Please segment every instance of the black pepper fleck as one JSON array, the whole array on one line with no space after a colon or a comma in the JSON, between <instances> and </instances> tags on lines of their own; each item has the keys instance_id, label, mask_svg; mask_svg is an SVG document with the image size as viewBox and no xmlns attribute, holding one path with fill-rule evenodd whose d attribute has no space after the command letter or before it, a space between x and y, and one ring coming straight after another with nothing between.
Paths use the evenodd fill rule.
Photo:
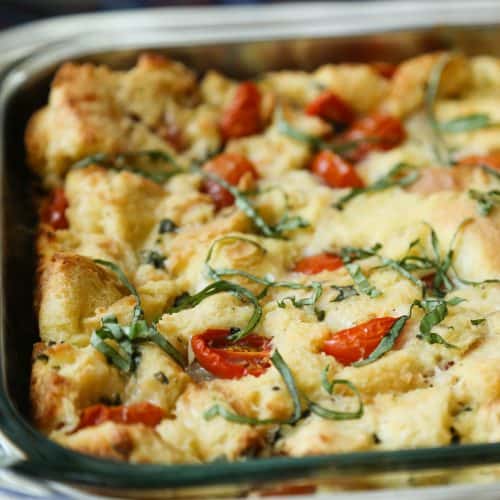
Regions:
<instances>
[{"instance_id":1,"label":"black pepper fleck","mask_svg":"<svg viewBox=\"0 0 500 500\"><path fill-rule=\"evenodd\" d=\"M159 371L154 374L154 378L162 384L168 384L169 382L169 380L165 373L161 371Z\"/></svg>"}]
</instances>

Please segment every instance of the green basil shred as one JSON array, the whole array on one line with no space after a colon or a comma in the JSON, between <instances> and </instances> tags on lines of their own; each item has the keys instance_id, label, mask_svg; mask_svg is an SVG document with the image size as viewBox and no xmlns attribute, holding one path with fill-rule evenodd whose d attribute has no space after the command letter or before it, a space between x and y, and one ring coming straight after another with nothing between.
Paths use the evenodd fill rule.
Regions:
<instances>
[{"instance_id":1,"label":"green basil shred","mask_svg":"<svg viewBox=\"0 0 500 500\"><path fill-rule=\"evenodd\" d=\"M455 118L439 124L440 131L446 133L458 133L469 132L487 128L498 127L500 123L494 122L491 119L486 113L473 113L465 116Z\"/></svg>"},{"instance_id":2,"label":"green basil shred","mask_svg":"<svg viewBox=\"0 0 500 500\"><path fill-rule=\"evenodd\" d=\"M155 323L148 325L144 318L144 314L139 294L118 265L112 262L100 259L93 259L96 263L112 270L120 281L136 299L131 322L127 325L120 325L115 315L106 315L101 318L101 327L92 333L90 341L92 346L102 354L121 371L130 372L136 368L139 352L138 347L141 342L148 341L156 343L159 347L176 361L180 366L184 367L186 363L182 354L166 339L157 331Z\"/></svg>"},{"instance_id":3,"label":"green basil shred","mask_svg":"<svg viewBox=\"0 0 500 500\"><path fill-rule=\"evenodd\" d=\"M297 308L302 308L310 305L320 322L324 317L324 312L317 309L316 304L323 292L322 286L319 282L314 282L309 285L287 281L276 281L270 280L264 277L259 277L242 270L224 268L218 269L213 268L210 263L216 247L238 241L243 241L256 247L265 255L266 249L258 243L246 237L229 235L219 238L212 243L205 259L205 265L207 276L212 279L219 280L224 277L236 276L244 278L263 286L262 290L255 296L257 300L263 299L271 288L285 288L289 289L311 291L311 296L307 298L297 300L295 297L286 297L277 302L279 307L285 307L285 302L290 301L293 306Z\"/></svg>"},{"instance_id":4,"label":"green basil shred","mask_svg":"<svg viewBox=\"0 0 500 500\"><path fill-rule=\"evenodd\" d=\"M450 165L451 161L448 148L442 136L442 130L435 115L435 107L439 89L443 73L446 67L453 57L448 53L442 55L434 65L432 69L427 83L425 95L425 103L427 118L432 131L433 143L433 148L434 154L438 162L445 165Z\"/></svg>"},{"instance_id":5,"label":"green basil shred","mask_svg":"<svg viewBox=\"0 0 500 500\"><path fill-rule=\"evenodd\" d=\"M253 312L248 321L246 326L228 337L230 341L237 342L254 330L262 316L262 308L255 295L245 288L234 283L224 280L220 280L210 284L196 294L192 295L186 294L179 300L177 304L167 309L164 314L174 314L180 311L193 308L207 298L220 293L229 293L237 297L244 302L250 302L253 307Z\"/></svg>"},{"instance_id":6,"label":"green basil shred","mask_svg":"<svg viewBox=\"0 0 500 500\"><path fill-rule=\"evenodd\" d=\"M432 328L442 322L446 317L448 313L448 305L453 306L459 304L465 300L459 297L455 297L447 301L441 298L431 298L414 301L412 308L415 306L420 307L425 313L420 323L419 328L420 334L417 336L430 344L441 344L449 348L456 348L456 346L449 343L438 334L432 331Z\"/></svg>"},{"instance_id":7,"label":"green basil shred","mask_svg":"<svg viewBox=\"0 0 500 500\"><path fill-rule=\"evenodd\" d=\"M410 164L404 162L400 162L390 169L389 172L378 179L372 184L368 186L360 188L353 188L345 195L335 202L333 206L339 210L342 210L349 201L363 194L378 192L395 187L404 187L410 185L418 179L419 175L418 168Z\"/></svg>"},{"instance_id":8,"label":"green basil shred","mask_svg":"<svg viewBox=\"0 0 500 500\"><path fill-rule=\"evenodd\" d=\"M288 366L277 349L271 357L271 361L280 374L287 388L293 403L293 413L287 420L277 419L259 419L240 415L232 412L222 405L218 404L214 405L204 412L203 417L208 421L218 416L222 417L227 420L235 423L251 425L269 425L273 424L278 425L293 424L301 418L302 412L300 397L294 378Z\"/></svg>"},{"instance_id":9,"label":"green basil shred","mask_svg":"<svg viewBox=\"0 0 500 500\"><path fill-rule=\"evenodd\" d=\"M477 205L478 211L482 216L486 216L490 214L494 206L500 206L500 190L481 191L470 189L468 192L470 198L477 201Z\"/></svg>"},{"instance_id":10,"label":"green basil shred","mask_svg":"<svg viewBox=\"0 0 500 500\"><path fill-rule=\"evenodd\" d=\"M325 408L317 403L309 401L309 408L311 412L325 419L332 420L347 420L358 419L362 417L364 413L364 407L360 392L353 383L348 380L342 379L334 379L329 382L327 376L329 367L327 366L322 373L322 388L331 396L335 387L341 385L347 386L355 395L358 401L358 407L356 411L339 411Z\"/></svg>"},{"instance_id":11,"label":"green basil shred","mask_svg":"<svg viewBox=\"0 0 500 500\"><path fill-rule=\"evenodd\" d=\"M399 317L392 326L386 335L381 340L373 352L366 358L352 364L353 366L358 367L364 366L377 360L387 352L391 350L403 329L411 313L410 314Z\"/></svg>"},{"instance_id":12,"label":"green basil shred","mask_svg":"<svg viewBox=\"0 0 500 500\"><path fill-rule=\"evenodd\" d=\"M82 169L94 164L113 170L125 170L148 179L156 183L162 184L170 179L173 176L186 171L181 167L169 153L157 150L143 150L138 151L114 154L108 154L100 153L86 157L72 165L70 169ZM166 163L172 167L168 170L152 170L141 168L130 163L142 158L145 158L155 163Z\"/></svg>"},{"instance_id":13,"label":"green basil shred","mask_svg":"<svg viewBox=\"0 0 500 500\"><path fill-rule=\"evenodd\" d=\"M329 302L340 302L354 296L358 296L359 294L354 286L351 285L347 286L343 286L331 285L331 288L339 292L337 296Z\"/></svg>"},{"instance_id":14,"label":"green basil shred","mask_svg":"<svg viewBox=\"0 0 500 500\"><path fill-rule=\"evenodd\" d=\"M477 326L485 322L486 320L486 318L479 318L475 319L471 319L470 321L472 325Z\"/></svg>"},{"instance_id":15,"label":"green basil shred","mask_svg":"<svg viewBox=\"0 0 500 500\"><path fill-rule=\"evenodd\" d=\"M308 227L310 224L299 216L290 217L286 210L284 217L274 226L268 224L258 212L245 194L237 188L229 183L225 180L211 172L206 171L197 167L192 167L192 170L198 173L203 177L208 179L218 184L231 193L235 200L235 205L253 222L255 226L264 236L272 238L284 238L284 233L296 229Z\"/></svg>"},{"instance_id":16,"label":"green basil shred","mask_svg":"<svg viewBox=\"0 0 500 500\"><path fill-rule=\"evenodd\" d=\"M276 114L277 129L280 133L300 142L307 144L313 151L328 150L341 155L359 147L362 144L369 142L379 142L381 138L375 137L366 137L362 139L339 142L327 142L316 136L305 133L292 126L284 117L281 108L278 108Z\"/></svg>"}]
</instances>

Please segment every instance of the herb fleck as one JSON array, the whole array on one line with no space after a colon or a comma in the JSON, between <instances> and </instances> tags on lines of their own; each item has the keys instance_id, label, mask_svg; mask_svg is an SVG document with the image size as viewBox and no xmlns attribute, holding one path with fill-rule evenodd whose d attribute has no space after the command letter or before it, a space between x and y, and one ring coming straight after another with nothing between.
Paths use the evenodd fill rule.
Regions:
<instances>
[{"instance_id":1,"label":"herb fleck","mask_svg":"<svg viewBox=\"0 0 500 500\"><path fill-rule=\"evenodd\" d=\"M161 234L176 232L178 228L178 226L171 219L167 218L160 220L159 229L158 231L160 235Z\"/></svg>"}]
</instances>

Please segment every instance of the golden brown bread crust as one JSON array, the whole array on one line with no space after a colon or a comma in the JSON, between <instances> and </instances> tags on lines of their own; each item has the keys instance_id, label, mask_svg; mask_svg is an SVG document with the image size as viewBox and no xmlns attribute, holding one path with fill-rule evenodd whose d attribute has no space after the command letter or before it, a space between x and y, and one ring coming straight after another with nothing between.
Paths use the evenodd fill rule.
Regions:
<instances>
[{"instance_id":1,"label":"golden brown bread crust","mask_svg":"<svg viewBox=\"0 0 500 500\"><path fill-rule=\"evenodd\" d=\"M335 287L353 287L353 279L345 267L311 276L293 272L299 258L324 252L338 253L344 247L371 248L379 242L382 256L397 260L407 255L434 255L429 225L438 234L438 250L443 261L454 240L453 264L459 276L473 282L500 277L500 208L493 206L488 216L482 216L467 190L499 190L499 180L479 167L442 165L434 154L423 102L429 75L441 54L425 54L401 63L391 80L380 75L371 64L326 65L313 72L286 71L264 74L257 84L262 97L259 111L264 128L260 133L223 142L219 126L221 114L234 97L238 82L211 71L199 82L185 66L153 54L142 55L134 68L124 72L89 64L64 64L55 76L47 106L33 115L25 133L29 163L47 187L62 185L69 205L66 214L70 227L57 230L41 223L37 240L39 258L38 311L41 342L34 346L31 391L34 425L61 444L92 455L134 462L185 463L278 454L297 456L364 450L378 450L448 445L457 433L465 443L498 441L500 379L498 374L499 302L500 285L489 282L476 287L463 282L444 298L461 297L465 301L449 307L445 319L431 329L457 348L423 341L419 327L424 314L417 306L393 348L375 362L361 367L347 366L322 351L323 342L336 332L377 317L406 315L415 300L423 299L421 289L393 268L378 268L377 257L360 261L361 270L382 294L374 298L362 292L340 302ZM347 387L337 387L333 400L325 391L321 375L352 382L360 392L364 407L363 418L340 421L309 414L292 426L255 425L203 416L215 404L248 418L288 420L294 408L281 374L271 365L261 377L200 380L190 343L192 337L209 328L244 328L253 311L251 304L227 293L213 295L191 309L165 314L183 293L195 294L213 281L207 272L207 254L214 241L230 234L234 239L214 248L210 264L217 269L236 269L266 279L305 285L322 283L322 294L316 305L325 317L306 306L295 308L290 298L307 299L305 290L273 287L260 302L264 312L255 332L270 339L289 367L302 397L303 411L310 400L339 411L353 410L357 401ZM338 210L332 205L349 191L327 187L308 168L315 151L307 143L282 132L279 112L298 131L327 140L338 132L333 124L304 112L304 107L328 89L351 105L356 115L385 112L402 119L408 137L392 150L372 152L354 167L365 185L371 185L401 162L412 164L420 177L411 185L365 193ZM183 173L160 184L124 169L109 169L97 164L68 170L73 163L91 154L154 150L169 152L182 166L207 157L220 149L249 158L259 175L256 194L248 194L255 209L269 225L277 224L285 215L302 218L308 226L288 232L285 239L264 237L239 204L216 211L198 173ZM495 122L500 122L500 63L494 58L453 55L443 74L435 110L439 122L485 112ZM111 271L92 260L102 259L116 263L139 292L146 322L158 321L156 330L192 363L187 372L153 342L140 343L136 370L125 374L93 347L89 340L104 316L115 315L120 326L130 324L136 300ZM156 427L108 422L74 432L84 408L104 402L131 405L147 401L161 408L165 417ZM444 140L456 159L500 150L500 133L497 126L444 135ZM227 278L257 295L263 286L244 277ZM160 230L165 219L175 223L167 233ZM159 264L148 258L153 250L161 257ZM245 191L249 186L244 178L237 187Z\"/></svg>"}]
</instances>

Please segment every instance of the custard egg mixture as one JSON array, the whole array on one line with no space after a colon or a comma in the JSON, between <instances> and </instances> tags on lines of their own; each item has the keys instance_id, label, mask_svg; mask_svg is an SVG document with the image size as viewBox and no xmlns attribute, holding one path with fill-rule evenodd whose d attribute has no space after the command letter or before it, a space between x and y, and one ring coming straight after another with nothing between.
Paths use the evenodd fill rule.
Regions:
<instances>
[{"instance_id":1,"label":"custard egg mixture","mask_svg":"<svg viewBox=\"0 0 500 500\"><path fill-rule=\"evenodd\" d=\"M199 76L182 64L155 54L142 54L133 69L120 71L93 64L64 63L53 80L47 105L33 115L25 132L28 161L44 188L37 239L38 267L36 298L40 341L34 345L31 384L32 418L37 428L61 445L86 453L130 462L195 463L279 455L299 456L368 450L388 450L500 441L500 59L441 52L422 55L398 64L327 64L312 72L286 71L264 73L254 80L237 81L212 70Z\"/></svg>"}]
</instances>

